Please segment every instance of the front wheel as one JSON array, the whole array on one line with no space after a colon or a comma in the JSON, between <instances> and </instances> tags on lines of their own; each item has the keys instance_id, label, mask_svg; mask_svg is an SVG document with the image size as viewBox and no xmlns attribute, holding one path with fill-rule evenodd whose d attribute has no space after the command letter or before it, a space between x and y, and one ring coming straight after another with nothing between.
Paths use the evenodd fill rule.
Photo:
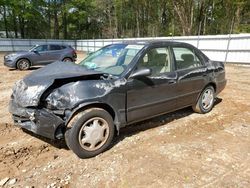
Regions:
<instances>
[{"instance_id":1,"label":"front wheel","mask_svg":"<svg viewBox=\"0 0 250 188\"><path fill-rule=\"evenodd\" d=\"M106 111L102 109L98 108L93 108L80 112L73 117L70 121L68 125L68 129L65 134L65 139L68 146L78 157L83 158L87 158L95 156L106 150L111 143L114 135L114 126L113 119L110 114Z\"/></svg>"},{"instance_id":2,"label":"front wheel","mask_svg":"<svg viewBox=\"0 0 250 188\"><path fill-rule=\"evenodd\" d=\"M28 70L30 67L30 62L26 59L21 59L17 61L17 68L20 70Z\"/></svg>"},{"instance_id":3,"label":"front wheel","mask_svg":"<svg viewBox=\"0 0 250 188\"><path fill-rule=\"evenodd\" d=\"M211 86L209 86L205 88L202 92L195 106L192 106L193 110L198 113L203 113L201 114L207 113L212 110L212 109L214 105L215 97L215 92L213 87Z\"/></svg>"}]
</instances>

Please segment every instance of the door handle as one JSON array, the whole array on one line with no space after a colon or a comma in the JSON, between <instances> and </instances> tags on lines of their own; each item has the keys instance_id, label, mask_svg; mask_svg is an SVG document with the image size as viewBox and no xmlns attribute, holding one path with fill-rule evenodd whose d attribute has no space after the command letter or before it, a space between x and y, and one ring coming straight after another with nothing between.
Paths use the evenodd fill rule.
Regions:
<instances>
[{"instance_id":1,"label":"door handle","mask_svg":"<svg viewBox=\"0 0 250 188\"><path fill-rule=\"evenodd\" d=\"M174 80L170 80L169 79L168 84L175 84L177 82Z\"/></svg>"}]
</instances>

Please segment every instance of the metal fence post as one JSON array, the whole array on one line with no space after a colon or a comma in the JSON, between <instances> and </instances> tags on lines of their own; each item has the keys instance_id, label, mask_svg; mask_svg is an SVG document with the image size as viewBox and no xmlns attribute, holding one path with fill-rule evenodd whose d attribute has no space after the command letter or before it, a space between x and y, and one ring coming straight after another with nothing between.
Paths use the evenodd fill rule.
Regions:
<instances>
[{"instance_id":1,"label":"metal fence post","mask_svg":"<svg viewBox=\"0 0 250 188\"><path fill-rule=\"evenodd\" d=\"M77 48L77 40L74 40L75 50L79 50Z\"/></svg>"},{"instance_id":2,"label":"metal fence post","mask_svg":"<svg viewBox=\"0 0 250 188\"><path fill-rule=\"evenodd\" d=\"M224 64L225 63L227 62L228 53L231 39L231 34L229 34L227 46L226 51Z\"/></svg>"},{"instance_id":3,"label":"metal fence post","mask_svg":"<svg viewBox=\"0 0 250 188\"><path fill-rule=\"evenodd\" d=\"M12 51L14 51L14 47L13 40L11 37L11 41Z\"/></svg>"},{"instance_id":4,"label":"metal fence post","mask_svg":"<svg viewBox=\"0 0 250 188\"><path fill-rule=\"evenodd\" d=\"M31 48L31 39L29 39L29 48Z\"/></svg>"},{"instance_id":5,"label":"metal fence post","mask_svg":"<svg viewBox=\"0 0 250 188\"><path fill-rule=\"evenodd\" d=\"M231 39L231 35L233 30L235 18L234 16L231 24L228 40L227 47L226 51L224 64L225 62L226 64L227 60L229 49Z\"/></svg>"},{"instance_id":6,"label":"metal fence post","mask_svg":"<svg viewBox=\"0 0 250 188\"><path fill-rule=\"evenodd\" d=\"M87 39L87 53L89 53L89 41Z\"/></svg>"}]
</instances>

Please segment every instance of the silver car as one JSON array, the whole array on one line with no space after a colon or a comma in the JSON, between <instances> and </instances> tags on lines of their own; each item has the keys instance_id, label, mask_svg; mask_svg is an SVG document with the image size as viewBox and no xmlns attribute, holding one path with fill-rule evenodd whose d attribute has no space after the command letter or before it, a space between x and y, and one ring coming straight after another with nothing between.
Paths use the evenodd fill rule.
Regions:
<instances>
[{"instance_id":1,"label":"silver car","mask_svg":"<svg viewBox=\"0 0 250 188\"><path fill-rule=\"evenodd\" d=\"M76 52L70 45L50 44L44 44L40 45L37 45L33 46L30 50L26 51L13 52L4 56L4 65L8 67L17 69L22 70L26 70L30 68L31 66L40 65L44 65L57 61L69 61L73 62L75 61L77 56Z\"/></svg>"}]
</instances>

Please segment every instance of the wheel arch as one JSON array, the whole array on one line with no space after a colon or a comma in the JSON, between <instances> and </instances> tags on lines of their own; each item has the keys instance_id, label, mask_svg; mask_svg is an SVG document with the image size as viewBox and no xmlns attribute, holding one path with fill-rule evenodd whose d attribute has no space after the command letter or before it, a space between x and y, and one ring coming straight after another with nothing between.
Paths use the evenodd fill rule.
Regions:
<instances>
[{"instance_id":1,"label":"wheel arch","mask_svg":"<svg viewBox=\"0 0 250 188\"><path fill-rule=\"evenodd\" d=\"M74 61L72 57L66 56L62 58L62 61L65 61L63 60L67 58L71 59L72 63Z\"/></svg>"},{"instance_id":2,"label":"wheel arch","mask_svg":"<svg viewBox=\"0 0 250 188\"><path fill-rule=\"evenodd\" d=\"M116 131L120 132L119 131L119 125L116 123L115 123L117 119L117 116L114 109L109 105L105 103L99 102L94 102L92 103L87 103L81 104L74 109L73 109L71 113L67 119L65 123L66 127L67 127L70 120L78 113L85 110L92 108L100 108L105 110L110 114L113 119L115 125Z\"/></svg>"},{"instance_id":3,"label":"wheel arch","mask_svg":"<svg viewBox=\"0 0 250 188\"><path fill-rule=\"evenodd\" d=\"M200 96L206 87L207 89L208 86L212 86L214 89L214 90L216 94L217 87L215 82L210 82L204 86L196 99L196 103L195 101L196 104L198 100L199 100Z\"/></svg>"}]
</instances>

